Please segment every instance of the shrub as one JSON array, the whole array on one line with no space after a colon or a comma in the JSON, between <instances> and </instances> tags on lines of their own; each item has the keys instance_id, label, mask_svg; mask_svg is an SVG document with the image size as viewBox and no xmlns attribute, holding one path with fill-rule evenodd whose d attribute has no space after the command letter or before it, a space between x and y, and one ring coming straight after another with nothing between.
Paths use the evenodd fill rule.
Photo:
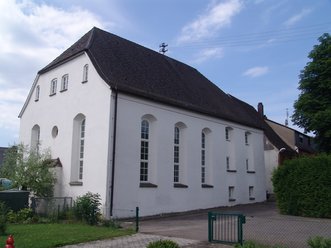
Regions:
<instances>
[{"instance_id":1,"label":"shrub","mask_svg":"<svg viewBox=\"0 0 331 248\"><path fill-rule=\"evenodd\" d=\"M157 240L159 241L154 241L148 244L146 248L180 248L178 244L175 242L171 240Z\"/></svg>"},{"instance_id":2,"label":"shrub","mask_svg":"<svg viewBox=\"0 0 331 248\"><path fill-rule=\"evenodd\" d=\"M331 239L327 239L322 237L316 236L318 237L310 238L308 241L308 245L312 248L331 248Z\"/></svg>"},{"instance_id":3,"label":"shrub","mask_svg":"<svg viewBox=\"0 0 331 248\"><path fill-rule=\"evenodd\" d=\"M277 204L281 213L286 214L304 216L314 217L331 218L331 155L322 154L312 157L302 157L295 159L286 161L274 171L272 179L277 200Z\"/></svg>"},{"instance_id":4,"label":"shrub","mask_svg":"<svg viewBox=\"0 0 331 248\"><path fill-rule=\"evenodd\" d=\"M243 245L237 244L236 243L235 248L284 248L286 247L276 245L274 246L265 245L257 243L253 241L245 241Z\"/></svg>"},{"instance_id":5,"label":"shrub","mask_svg":"<svg viewBox=\"0 0 331 248\"><path fill-rule=\"evenodd\" d=\"M7 215L8 209L5 203L4 202L0 202L0 235L4 235L6 233L7 227Z\"/></svg>"},{"instance_id":6,"label":"shrub","mask_svg":"<svg viewBox=\"0 0 331 248\"><path fill-rule=\"evenodd\" d=\"M80 220L84 221L90 225L96 225L98 222L101 215L99 206L101 205L100 201L101 199L99 194L94 194L90 192L89 192L84 195L80 197L78 197L75 203L74 210L75 216Z\"/></svg>"},{"instance_id":7,"label":"shrub","mask_svg":"<svg viewBox=\"0 0 331 248\"><path fill-rule=\"evenodd\" d=\"M34 214L33 216L33 212L31 208L25 208L18 211L19 212L15 212L12 210L8 211L7 215L7 219L9 223L16 223L25 224L34 222L33 220Z\"/></svg>"}]
</instances>

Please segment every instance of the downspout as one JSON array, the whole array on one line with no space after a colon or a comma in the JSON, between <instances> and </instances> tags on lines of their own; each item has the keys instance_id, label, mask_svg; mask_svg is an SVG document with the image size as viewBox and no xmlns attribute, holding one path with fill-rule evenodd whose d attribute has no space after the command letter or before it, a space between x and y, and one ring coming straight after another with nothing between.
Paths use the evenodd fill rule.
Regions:
<instances>
[{"instance_id":1,"label":"downspout","mask_svg":"<svg viewBox=\"0 0 331 248\"><path fill-rule=\"evenodd\" d=\"M115 169L115 163L116 147L116 143L117 117L117 112L118 94L117 89L114 89L115 96L114 103L114 112L113 131L113 135L112 154L112 159L111 178L111 189L110 208L110 214L111 218L113 216L113 212L114 188L114 181L115 175L114 177Z\"/></svg>"}]
</instances>

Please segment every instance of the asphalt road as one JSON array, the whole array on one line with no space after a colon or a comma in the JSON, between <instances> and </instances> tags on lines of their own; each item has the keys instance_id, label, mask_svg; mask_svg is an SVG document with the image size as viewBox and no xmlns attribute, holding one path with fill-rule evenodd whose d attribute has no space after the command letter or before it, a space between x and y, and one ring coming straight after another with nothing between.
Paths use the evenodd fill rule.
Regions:
<instances>
[{"instance_id":1,"label":"asphalt road","mask_svg":"<svg viewBox=\"0 0 331 248\"><path fill-rule=\"evenodd\" d=\"M253 240L262 244L281 245L291 248L299 248L308 247L307 241L310 237L321 236L331 238L331 219L319 219L282 215L278 213L275 202L256 203L255 204L243 205L232 207L224 207L211 210L217 212L242 212L246 217L246 224L243 225L244 240ZM140 223L140 232L142 233L188 239L197 240L206 242L208 239L208 211L197 211L199 212L186 213L178 215L168 216L143 220Z\"/></svg>"}]
</instances>

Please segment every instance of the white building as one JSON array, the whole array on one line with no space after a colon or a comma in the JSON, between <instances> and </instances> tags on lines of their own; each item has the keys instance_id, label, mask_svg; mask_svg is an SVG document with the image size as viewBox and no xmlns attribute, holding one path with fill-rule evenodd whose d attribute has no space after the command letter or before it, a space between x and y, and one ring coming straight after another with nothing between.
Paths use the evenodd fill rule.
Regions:
<instances>
[{"instance_id":1,"label":"white building","mask_svg":"<svg viewBox=\"0 0 331 248\"><path fill-rule=\"evenodd\" d=\"M264 201L266 197L263 134L262 125L255 108L223 92L195 69L185 64L97 28L93 28L79 40L38 73L21 113L20 141L38 149L51 148L52 158L59 158L62 166L59 170L55 195L77 197L88 192L99 193L102 199L104 216L124 217L132 215L129 211L138 206L142 216Z\"/></svg>"},{"instance_id":2,"label":"white building","mask_svg":"<svg viewBox=\"0 0 331 248\"><path fill-rule=\"evenodd\" d=\"M294 156L294 152L282 139L269 125L266 117L264 114L264 105L260 102L257 107L258 114L263 121L264 137L264 152L266 183L266 189L268 194L273 194L274 192L272 181L272 176L273 172L285 159L289 159Z\"/></svg>"}]
</instances>

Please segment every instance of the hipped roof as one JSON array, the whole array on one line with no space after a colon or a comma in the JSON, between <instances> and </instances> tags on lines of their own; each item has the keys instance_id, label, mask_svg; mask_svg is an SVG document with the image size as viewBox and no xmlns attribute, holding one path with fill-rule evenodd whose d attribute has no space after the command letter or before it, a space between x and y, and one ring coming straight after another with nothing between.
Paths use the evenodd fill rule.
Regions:
<instances>
[{"instance_id":1,"label":"hipped roof","mask_svg":"<svg viewBox=\"0 0 331 248\"><path fill-rule=\"evenodd\" d=\"M215 117L224 119L259 129L263 129L261 121L255 109L246 103L227 94L210 81L194 68L181 62L110 33L95 27L94 27L74 44L48 65L38 72L42 74L80 54L86 52L102 79L113 89L126 93L182 108Z\"/></svg>"}]
</instances>

